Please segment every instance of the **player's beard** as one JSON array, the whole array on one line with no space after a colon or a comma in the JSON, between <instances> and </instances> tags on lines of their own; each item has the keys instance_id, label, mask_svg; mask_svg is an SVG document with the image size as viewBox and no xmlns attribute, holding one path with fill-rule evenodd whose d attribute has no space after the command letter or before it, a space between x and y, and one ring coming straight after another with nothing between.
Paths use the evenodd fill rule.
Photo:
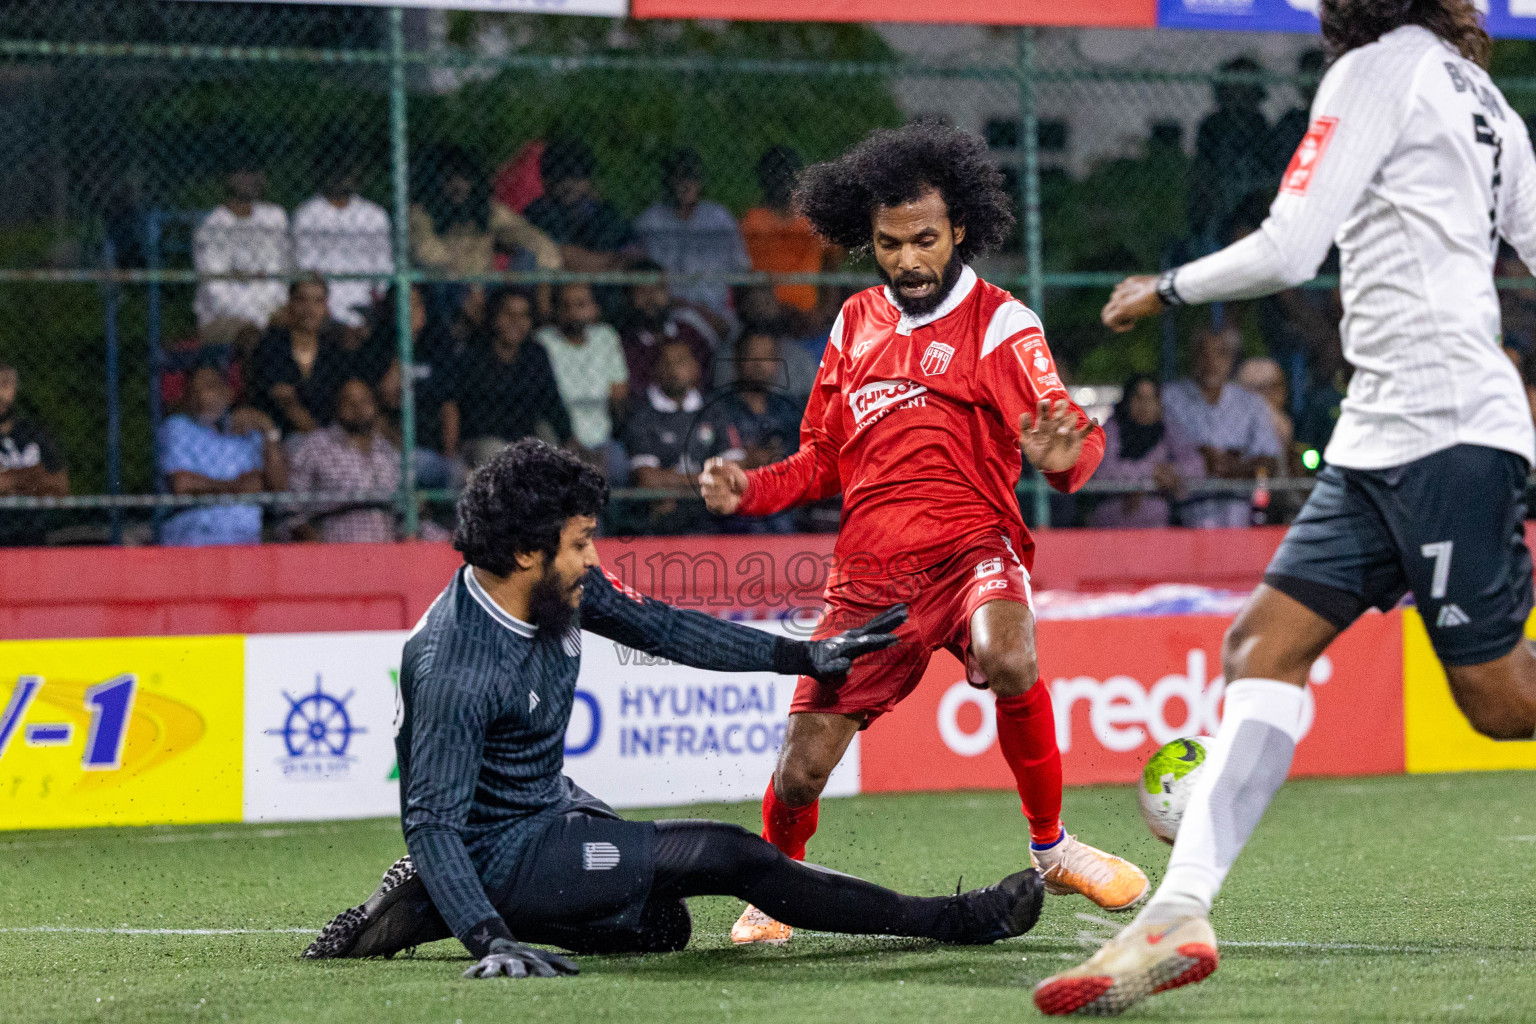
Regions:
<instances>
[{"instance_id":1,"label":"player's beard","mask_svg":"<svg viewBox=\"0 0 1536 1024\"><path fill-rule=\"evenodd\" d=\"M946 265L938 281L938 285L929 295L916 299L904 299L898 284L903 282L921 283L933 280L930 275L905 273L893 279L883 268L877 267L878 273L903 313L910 317L921 317L937 309L951 293L961 277L964 265L955 251Z\"/></svg>"},{"instance_id":2,"label":"player's beard","mask_svg":"<svg viewBox=\"0 0 1536 1024\"><path fill-rule=\"evenodd\" d=\"M542 631L550 631L560 636L573 624L578 610L571 604L573 590L580 585L580 579L573 585L567 585L558 570L551 565L534 584L529 595L530 606L529 611L533 626Z\"/></svg>"}]
</instances>

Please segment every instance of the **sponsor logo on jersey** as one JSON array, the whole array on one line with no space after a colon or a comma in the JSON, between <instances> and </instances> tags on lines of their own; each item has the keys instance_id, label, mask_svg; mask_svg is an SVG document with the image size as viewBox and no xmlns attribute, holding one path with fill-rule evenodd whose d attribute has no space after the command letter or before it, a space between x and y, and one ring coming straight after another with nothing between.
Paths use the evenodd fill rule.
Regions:
<instances>
[{"instance_id":1,"label":"sponsor logo on jersey","mask_svg":"<svg viewBox=\"0 0 1536 1024\"><path fill-rule=\"evenodd\" d=\"M941 375L947 370L955 350L952 346L935 341L929 345L922 358L920 366L923 373L929 376Z\"/></svg>"},{"instance_id":2,"label":"sponsor logo on jersey","mask_svg":"<svg viewBox=\"0 0 1536 1024\"><path fill-rule=\"evenodd\" d=\"M1004 569L1003 562L1000 557L993 557L979 563L975 568L975 578L980 579L1002 573Z\"/></svg>"},{"instance_id":3,"label":"sponsor logo on jersey","mask_svg":"<svg viewBox=\"0 0 1536 1024\"><path fill-rule=\"evenodd\" d=\"M879 381L864 386L849 396L849 405L855 421L855 430L861 429L891 407L927 393L927 387L906 380L896 381Z\"/></svg>"},{"instance_id":4,"label":"sponsor logo on jersey","mask_svg":"<svg viewBox=\"0 0 1536 1024\"><path fill-rule=\"evenodd\" d=\"M1312 123L1293 156L1282 178L1280 192L1305 197L1315 174L1316 168L1322 159L1338 123L1338 118L1322 117Z\"/></svg>"},{"instance_id":5,"label":"sponsor logo on jersey","mask_svg":"<svg viewBox=\"0 0 1536 1024\"><path fill-rule=\"evenodd\" d=\"M1012 348L1021 365L1035 384L1037 392L1041 394L1064 389L1049 352L1046 347L1043 333L1038 327L1031 327L1012 339Z\"/></svg>"},{"instance_id":6,"label":"sponsor logo on jersey","mask_svg":"<svg viewBox=\"0 0 1536 1024\"><path fill-rule=\"evenodd\" d=\"M621 857L620 850L613 844L606 842L585 842L583 846L583 868L588 871L604 871L611 870L619 865Z\"/></svg>"},{"instance_id":7,"label":"sponsor logo on jersey","mask_svg":"<svg viewBox=\"0 0 1536 1024\"><path fill-rule=\"evenodd\" d=\"M606 569L601 570L603 574L615 589L637 603L643 603L643 596L622 582L620 578Z\"/></svg>"},{"instance_id":8,"label":"sponsor logo on jersey","mask_svg":"<svg viewBox=\"0 0 1536 1024\"><path fill-rule=\"evenodd\" d=\"M851 358L856 359L861 358L864 354L874 344L881 339L877 336L863 339L857 341L851 350Z\"/></svg>"}]
</instances>

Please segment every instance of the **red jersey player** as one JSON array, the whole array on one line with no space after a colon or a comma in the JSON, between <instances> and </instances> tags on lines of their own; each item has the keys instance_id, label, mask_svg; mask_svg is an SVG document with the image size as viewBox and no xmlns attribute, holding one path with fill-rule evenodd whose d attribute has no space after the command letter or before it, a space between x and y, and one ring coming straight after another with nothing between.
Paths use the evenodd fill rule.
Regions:
<instances>
[{"instance_id":1,"label":"red jersey player","mask_svg":"<svg viewBox=\"0 0 1536 1024\"><path fill-rule=\"evenodd\" d=\"M850 249L872 248L885 283L848 299L834 325L802 424L800 450L780 463L749 472L717 459L707 465L700 487L712 512L764 515L843 492L844 509L818 638L902 600L912 609L896 647L859 663L839 686L800 678L777 768L764 797L764 836L789 855L801 859L817 822L819 794L855 733L898 704L919 682L935 649L948 649L964 662L970 682L995 692L999 743L1017 782L1031 837L1031 853L1053 893L1080 893L1107 910L1127 910L1146 895L1147 879L1137 866L1075 840L1061 825L1061 767L1049 690L1038 682L1030 577L1034 548L1016 500L1022 453L1058 490L1072 492L1090 477L1104 454L1103 432L1066 395L1037 316L1003 290L979 279L966 261L1002 241L1012 220L1006 193L980 139L952 128L926 123L876 133L834 162L810 167L802 176L796 202L822 238ZM737 943L786 941L790 929L750 906L731 934Z\"/></svg>"}]
</instances>

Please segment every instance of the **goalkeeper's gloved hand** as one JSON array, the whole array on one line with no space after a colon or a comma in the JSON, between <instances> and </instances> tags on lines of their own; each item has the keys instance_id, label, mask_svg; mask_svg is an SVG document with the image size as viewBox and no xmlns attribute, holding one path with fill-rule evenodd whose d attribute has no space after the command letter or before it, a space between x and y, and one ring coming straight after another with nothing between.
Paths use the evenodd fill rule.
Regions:
<instances>
[{"instance_id":1,"label":"goalkeeper's gloved hand","mask_svg":"<svg viewBox=\"0 0 1536 1024\"><path fill-rule=\"evenodd\" d=\"M863 624L823 640L806 642L809 668L804 672L823 683L841 685L854 660L867 654L887 648L898 641L895 631L908 619L908 605L899 603L887 609Z\"/></svg>"},{"instance_id":2,"label":"goalkeeper's gloved hand","mask_svg":"<svg viewBox=\"0 0 1536 1024\"><path fill-rule=\"evenodd\" d=\"M498 938L491 943L490 950L482 959L462 973L465 978L493 978L503 976L512 978L535 977L550 977L579 974L577 963L561 955L529 947L508 939Z\"/></svg>"}]
</instances>

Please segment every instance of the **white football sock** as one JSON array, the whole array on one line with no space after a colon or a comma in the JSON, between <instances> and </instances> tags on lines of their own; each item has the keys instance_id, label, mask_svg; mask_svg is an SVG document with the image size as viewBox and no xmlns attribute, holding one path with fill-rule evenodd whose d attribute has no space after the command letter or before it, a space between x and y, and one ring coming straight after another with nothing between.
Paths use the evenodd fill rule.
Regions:
<instances>
[{"instance_id":1,"label":"white football sock","mask_svg":"<svg viewBox=\"0 0 1536 1024\"><path fill-rule=\"evenodd\" d=\"M1185 809L1164 880L1137 919L1156 922L1193 913L1206 914L1229 869L1288 772L1299 736L1306 693L1304 689L1278 680L1245 678L1227 685L1222 720L1213 744L1209 746L1205 767Z\"/></svg>"}]
</instances>

